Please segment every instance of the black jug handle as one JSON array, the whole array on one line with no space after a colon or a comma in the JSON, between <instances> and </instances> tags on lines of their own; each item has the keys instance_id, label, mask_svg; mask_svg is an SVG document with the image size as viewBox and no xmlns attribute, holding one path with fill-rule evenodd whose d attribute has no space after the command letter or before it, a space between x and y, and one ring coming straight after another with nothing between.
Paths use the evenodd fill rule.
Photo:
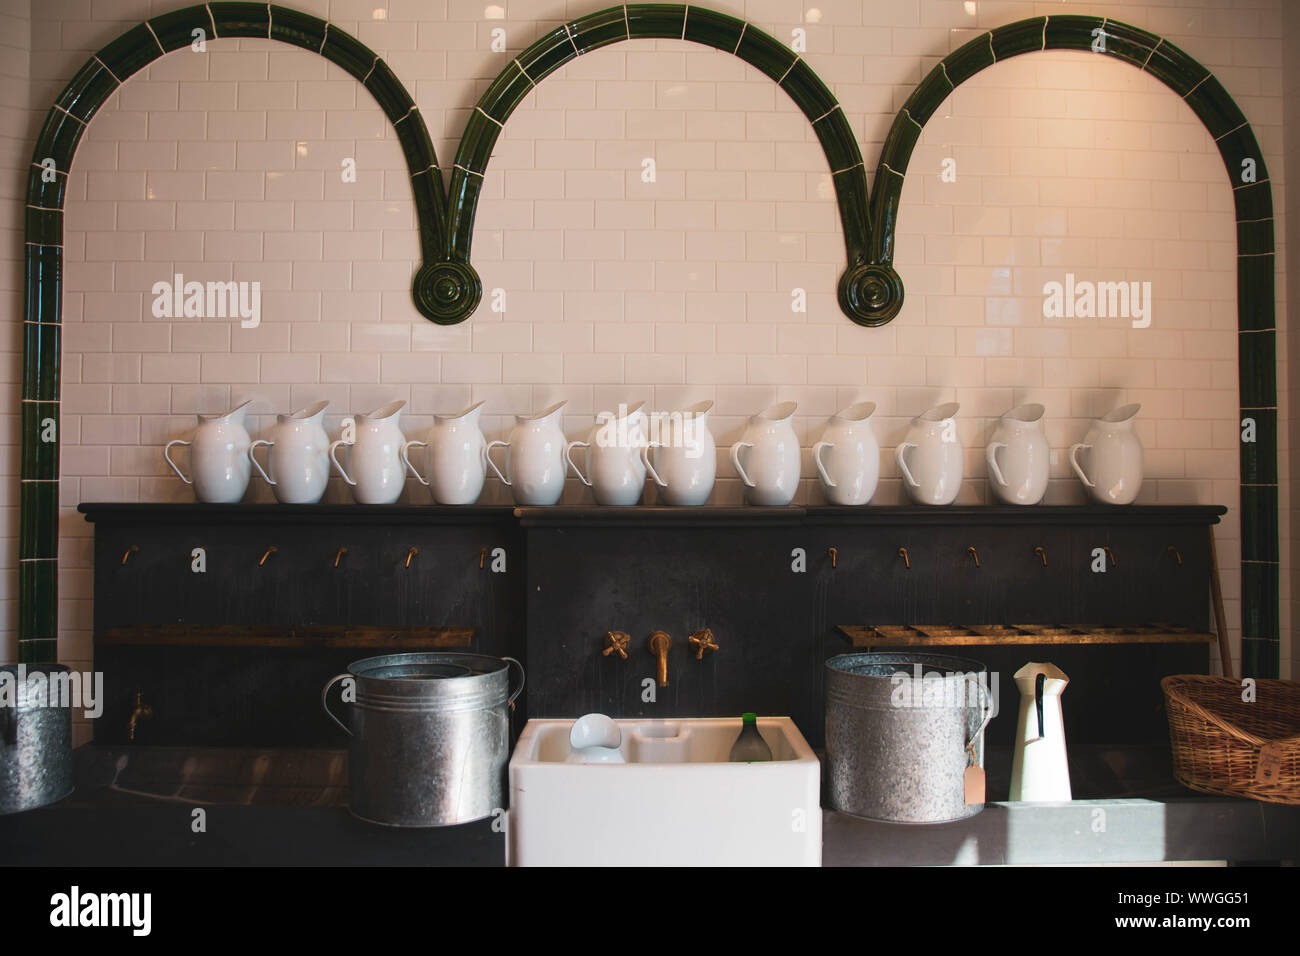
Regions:
<instances>
[{"instance_id":1,"label":"black jug handle","mask_svg":"<svg viewBox=\"0 0 1300 956\"><path fill-rule=\"evenodd\" d=\"M1046 674L1040 673L1036 675L1035 684L1035 702L1038 730L1038 739L1044 738L1044 711L1043 698Z\"/></svg>"}]
</instances>

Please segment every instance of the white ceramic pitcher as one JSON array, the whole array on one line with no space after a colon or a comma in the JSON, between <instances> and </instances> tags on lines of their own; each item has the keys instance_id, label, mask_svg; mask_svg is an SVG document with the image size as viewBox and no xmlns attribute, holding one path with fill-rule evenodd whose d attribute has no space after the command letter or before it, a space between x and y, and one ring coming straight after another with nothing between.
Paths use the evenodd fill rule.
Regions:
<instances>
[{"instance_id":1,"label":"white ceramic pitcher","mask_svg":"<svg viewBox=\"0 0 1300 956\"><path fill-rule=\"evenodd\" d=\"M1134 420L1140 409L1140 404L1129 404L1116 409L1107 415L1093 422L1083 441L1070 448L1070 464L1092 498L1101 503L1122 505L1133 502L1137 496L1143 480L1143 447L1134 427ZM1086 472L1078 457L1080 451L1087 451L1088 467Z\"/></svg>"},{"instance_id":2,"label":"white ceramic pitcher","mask_svg":"<svg viewBox=\"0 0 1300 956\"><path fill-rule=\"evenodd\" d=\"M196 496L200 502L225 504L239 502L245 493L250 479L250 465L248 457L250 437L245 427L245 418L251 399L220 415L198 415L198 426L192 440L172 440L162 449L165 461L181 480L194 486ZM191 469L193 477L187 477L170 457L170 450L177 445L191 446Z\"/></svg>"},{"instance_id":3,"label":"white ceramic pitcher","mask_svg":"<svg viewBox=\"0 0 1300 956\"><path fill-rule=\"evenodd\" d=\"M1052 802L1072 800L1061 697L1069 681L1067 675L1052 664L1030 662L1016 672L1013 678L1021 695L1009 798L1013 801Z\"/></svg>"},{"instance_id":4,"label":"white ceramic pitcher","mask_svg":"<svg viewBox=\"0 0 1300 956\"><path fill-rule=\"evenodd\" d=\"M917 504L948 505L958 496L963 476L963 449L956 431L955 416L960 408L957 402L938 405L914 418L905 441L895 448L895 457L909 495Z\"/></svg>"},{"instance_id":5,"label":"white ceramic pitcher","mask_svg":"<svg viewBox=\"0 0 1300 956\"><path fill-rule=\"evenodd\" d=\"M355 421L355 440L350 443L340 439L329 445L329 456L347 484L351 485L356 501L361 504L392 504L400 497L405 484L406 469L401 454L405 440L398 423L400 413L405 404L405 400L397 400L366 414L357 415ZM339 462L336 452L340 445L348 445L351 474Z\"/></svg>"},{"instance_id":6,"label":"white ceramic pitcher","mask_svg":"<svg viewBox=\"0 0 1300 956\"><path fill-rule=\"evenodd\" d=\"M1005 504L1032 505L1041 501L1047 489L1050 460L1050 449L1043 427L1044 405L1030 402L1012 409L1002 415L986 449L989 482L995 496Z\"/></svg>"},{"instance_id":7,"label":"white ceramic pitcher","mask_svg":"<svg viewBox=\"0 0 1300 956\"><path fill-rule=\"evenodd\" d=\"M506 458L503 481L511 489L517 505L551 506L557 503L563 492L569 447L560 424L561 414L567 401L560 401L541 412L528 416L517 416L508 441L498 443L506 447Z\"/></svg>"},{"instance_id":8,"label":"white ceramic pitcher","mask_svg":"<svg viewBox=\"0 0 1300 956\"><path fill-rule=\"evenodd\" d=\"M709 399L659 417L659 432L642 451L643 461L664 502L671 506L699 506L706 503L712 491L716 476L716 443L708 424L708 417L714 403Z\"/></svg>"},{"instance_id":9,"label":"white ceramic pitcher","mask_svg":"<svg viewBox=\"0 0 1300 956\"><path fill-rule=\"evenodd\" d=\"M801 449L791 421L798 404L791 401L774 405L751 417L740 440L731 447L731 461L746 488L746 498L751 504L763 506L787 506L797 491L801 468ZM741 449L748 449L745 464L741 459Z\"/></svg>"},{"instance_id":10,"label":"white ceramic pitcher","mask_svg":"<svg viewBox=\"0 0 1300 956\"><path fill-rule=\"evenodd\" d=\"M248 458L254 468L273 489L277 501L284 504L313 504L319 502L326 488L329 476L328 437L321 422L329 401L321 401L288 415L278 415L272 439L252 441L248 449ZM256 448L263 445L268 446L268 469L263 469L255 454Z\"/></svg>"},{"instance_id":11,"label":"white ceramic pitcher","mask_svg":"<svg viewBox=\"0 0 1300 956\"><path fill-rule=\"evenodd\" d=\"M880 465L880 448L869 419L877 409L874 402L858 402L839 412L830 419L821 439L813 446L812 456L828 502L835 505L857 506L869 502L877 487Z\"/></svg>"},{"instance_id":12,"label":"white ceramic pitcher","mask_svg":"<svg viewBox=\"0 0 1300 956\"><path fill-rule=\"evenodd\" d=\"M597 423L585 441L574 442L567 446L565 454L569 465L584 484L591 489L598 505L634 506L640 501L645 487L646 469L642 454L648 443L647 433L648 419L644 410L646 402L640 401L631 406L621 405L617 413L604 412L597 416ZM572 459L571 451L578 446L586 449L587 470L585 474Z\"/></svg>"},{"instance_id":13,"label":"white ceramic pitcher","mask_svg":"<svg viewBox=\"0 0 1300 956\"><path fill-rule=\"evenodd\" d=\"M403 462L416 479L430 489L434 501L443 505L472 505L477 501L482 491L488 467L504 482L504 478L488 456L489 447L506 444L500 441L486 442L479 423L481 410L485 402L481 401L456 414L437 415L428 441L416 440L405 442L401 451ZM425 478L409 461L409 450L416 446L425 447Z\"/></svg>"}]
</instances>

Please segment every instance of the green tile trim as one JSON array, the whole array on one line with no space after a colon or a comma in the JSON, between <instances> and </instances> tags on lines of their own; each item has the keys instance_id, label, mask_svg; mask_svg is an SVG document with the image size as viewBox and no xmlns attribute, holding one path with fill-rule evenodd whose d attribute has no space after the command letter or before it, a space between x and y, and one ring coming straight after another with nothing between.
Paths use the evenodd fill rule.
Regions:
<instances>
[{"instance_id":1,"label":"green tile trim","mask_svg":"<svg viewBox=\"0 0 1300 956\"><path fill-rule=\"evenodd\" d=\"M50 110L39 134L34 148L32 162L49 166L51 161L56 172L69 170L78 144L85 129L85 123L56 106Z\"/></svg>"},{"instance_id":2,"label":"green tile trim","mask_svg":"<svg viewBox=\"0 0 1300 956\"><path fill-rule=\"evenodd\" d=\"M22 400L21 405L21 439L22 452L20 470L20 479L55 481L59 478L59 449L60 407L58 401Z\"/></svg>"},{"instance_id":3,"label":"green tile trim","mask_svg":"<svg viewBox=\"0 0 1300 956\"><path fill-rule=\"evenodd\" d=\"M1237 221L1269 220L1273 219L1273 203L1270 184L1267 179L1247 184L1240 183L1239 175L1241 171L1240 167L1227 170L1234 187L1233 197Z\"/></svg>"},{"instance_id":4,"label":"green tile trim","mask_svg":"<svg viewBox=\"0 0 1300 956\"><path fill-rule=\"evenodd\" d=\"M379 59L379 56L351 35L331 23L327 27L324 41L319 51L322 56L339 66L355 78L364 82Z\"/></svg>"},{"instance_id":5,"label":"green tile trim","mask_svg":"<svg viewBox=\"0 0 1300 956\"><path fill-rule=\"evenodd\" d=\"M57 245L40 245L28 242L24 248L24 299L25 321L35 323L59 323L61 315L62 271L62 247ZM25 388L23 398L38 398L37 393L28 393Z\"/></svg>"},{"instance_id":6,"label":"green tile trim","mask_svg":"<svg viewBox=\"0 0 1300 956\"><path fill-rule=\"evenodd\" d=\"M1240 432L1240 479L1243 485L1252 484L1276 485L1279 481L1277 456L1272 451L1277 448L1278 430L1278 409L1261 408L1257 409L1241 409L1238 421Z\"/></svg>"},{"instance_id":7,"label":"green tile trim","mask_svg":"<svg viewBox=\"0 0 1300 956\"><path fill-rule=\"evenodd\" d=\"M53 559L28 558L20 555L18 574L19 595L18 628L20 662L41 661L40 648L47 642L54 643L57 639L57 561ZM23 506L20 519L20 537L23 536L22 526L35 511L30 512ZM30 502L26 489L30 486L24 483L20 498L20 506ZM40 642L30 647L27 642Z\"/></svg>"},{"instance_id":8,"label":"green tile trim","mask_svg":"<svg viewBox=\"0 0 1300 956\"><path fill-rule=\"evenodd\" d=\"M21 482L20 499L21 508L19 538L19 555L24 560L48 560L53 562L58 557L58 508L59 486L57 480L25 480Z\"/></svg>"},{"instance_id":9,"label":"green tile trim","mask_svg":"<svg viewBox=\"0 0 1300 956\"><path fill-rule=\"evenodd\" d=\"M27 241L40 246L57 246L62 243L63 231L63 210L29 206L25 207L25 234Z\"/></svg>"},{"instance_id":10,"label":"green tile trim","mask_svg":"<svg viewBox=\"0 0 1300 956\"><path fill-rule=\"evenodd\" d=\"M1247 121L1243 113L1215 76L1210 75L1184 97L1184 101L1190 106L1212 136L1216 140L1246 125Z\"/></svg>"},{"instance_id":11,"label":"green tile trim","mask_svg":"<svg viewBox=\"0 0 1300 956\"><path fill-rule=\"evenodd\" d=\"M56 105L83 123L88 123L95 113L117 88L119 84L117 80L107 68L97 60L93 59L85 63L56 99Z\"/></svg>"},{"instance_id":12,"label":"green tile trim","mask_svg":"<svg viewBox=\"0 0 1300 956\"><path fill-rule=\"evenodd\" d=\"M1241 408L1265 408L1276 407L1276 336L1274 331L1238 331L1239 395Z\"/></svg>"},{"instance_id":13,"label":"green tile trim","mask_svg":"<svg viewBox=\"0 0 1300 956\"><path fill-rule=\"evenodd\" d=\"M1239 256L1237 290L1239 331L1256 331L1273 329L1275 324L1275 272L1273 255Z\"/></svg>"},{"instance_id":14,"label":"green tile trim","mask_svg":"<svg viewBox=\"0 0 1300 956\"><path fill-rule=\"evenodd\" d=\"M575 19L569 26L569 32L573 42L580 55L628 39L630 35L629 23L621 7L612 7Z\"/></svg>"},{"instance_id":15,"label":"green tile trim","mask_svg":"<svg viewBox=\"0 0 1300 956\"><path fill-rule=\"evenodd\" d=\"M270 13L269 4L246 2L222 2L208 4L218 37L224 38L239 37L270 37Z\"/></svg>"},{"instance_id":16,"label":"green tile trim","mask_svg":"<svg viewBox=\"0 0 1300 956\"><path fill-rule=\"evenodd\" d=\"M323 45L327 29L327 22L307 13L277 5L271 5L270 10L271 27L270 32L271 38L315 52L320 52Z\"/></svg>"},{"instance_id":17,"label":"green tile trim","mask_svg":"<svg viewBox=\"0 0 1300 956\"><path fill-rule=\"evenodd\" d=\"M1048 17L1038 17L1016 22L994 30L990 37L992 49L997 60L1003 60L1020 54L1042 50L1045 44L1045 29Z\"/></svg>"},{"instance_id":18,"label":"green tile trim","mask_svg":"<svg viewBox=\"0 0 1300 956\"><path fill-rule=\"evenodd\" d=\"M24 321L23 326L23 403L57 403L60 395L60 382L59 378L61 330L61 324L30 321Z\"/></svg>"},{"instance_id":19,"label":"green tile trim","mask_svg":"<svg viewBox=\"0 0 1300 956\"><path fill-rule=\"evenodd\" d=\"M687 9L684 39L730 53L736 53L741 38L748 28L746 22L730 15L696 6L692 6Z\"/></svg>"},{"instance_id":20,"label":"green tile trim","mask_svg":"<svg viewBox=\"0 0 1300 956\"><path fill-rule=\"evenodd\" d=\"M363 84L374 97L390 122L395 124L400 121L406 119L408 114L417 107L415 102L384 60L377 58Z\"/></svg>"},{"instance_id":21,"label":"green tile trim","mask_svg":"<svg viewBox=\"0 0 1300 956\"><path fill-rule=\"evenodd\" d=\"M207 40L215 37L213 22L206 7L200 4L168 12L150 19L147 23L163 49L169 52L190 47L198 39ZM198 35L194 34L196 30L203 31Z\"/></svg>"},{"instance_id":22,"label":"green tile trim","mask_svg":"<svg viewBox=\"0 0 1300 956\"><path fill-rule=\"evenodd\" d=\"M46 209L62 209L67 181L67 171L43 166L35 161L29 168L26 195L26 202L30 206Z\"/></svg>"},{"instance_id":23,"label":"green tile trim","mask_svg":"<svg viewBox=\"0 0 1300 956\"><path fill-rule=\"evenodd\" d=\"M1243 485L1241 489L1241 520L1242 542L1241 558L1243 562L1270 562L1275 563L1279 562L1278 527L1278 485Z\"/></svg>"},{"instance_id":24,"label":"green tile trim","mask_svg":"<svg viewBox=\"0 0 1300 956\"><path fill-rule=\"evenodd\" d=\"M93 57L109 70L117 81L123 81L163 54L163 50L158 40L146 23L141 23L124 33L97 52Z\"/></svg>"}]
</instances>

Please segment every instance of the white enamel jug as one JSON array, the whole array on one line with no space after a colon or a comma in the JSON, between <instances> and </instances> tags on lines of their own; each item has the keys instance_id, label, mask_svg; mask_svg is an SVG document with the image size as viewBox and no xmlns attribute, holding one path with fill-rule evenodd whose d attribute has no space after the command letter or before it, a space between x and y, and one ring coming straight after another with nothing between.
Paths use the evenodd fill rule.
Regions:
<instances>
[{"instance_id":1,"label":"white enamel jug","mask_svg":"<svg viewBox=\"0 0 1300 956\"><path fill-rule=\"evenodd\" d=\"M957 402L936 406L913 419L905 441L895 448L895 457L909 495L917 504L948 505L958 496L963 476L963 448L957 435L954 417L960 408Z\"/></svg>"},{"instance_id":2,"label":"white enamel jug","mask_svg":"<svg viewBox=\"0 0 1300 956\"><path fill-rule=\"evenodd\" d=\"M1046 802L1068 801L1072 799L1061 697L1069 681L1063 671L1049 663L1028 663L1014 674L1014 678L1021 695L1009 798L1013 801Z\"/></svg>"},{"instance_id":3,"label":"white enamel jug","mask_svg":"<svg viewBox=\"0 0 1300 956\"><path fill-rule=\"evenodd\" d=\"M568 463L580 480L592 490L597 505L634 506L640 501L645 487L646 468L642 455L648 443L647 435L648 419L644 409L646 403L642 401L631 406L621 405L617 413L603 412L597 416L597 423L585 441L573 442L565 449ZM572 459L571 452L576 447L586 448L587 473L583 472Z\"/></svg>"},{"instance_id":4,"label":"white enamel jug","mask_svg":"<svg viewBox=\"0 0 1300 956\"><path fill-rule=\"evenodd\" d=\"M251 443L248 450L249 461L266 482L272 486L277 501L284 504L313 504L319 502L326 488L329 476L328 437L321 422L328 402L321 401L288 415L279 415L270 440L258 440ZM269 446L268 469L263 469L255 454L256 447Z\"/></svg>"},{"instance_id":5,"label":"white enamel jug","mask_svg":"<svg viewBox=\"0 0 1300 956\"><path fill-rule=\"evenodd\" d=\"M486 442L479 423L480 413L485 402L481 401L460 412L449 415L437 415L428 441L412 440L403 445L401 455L406 466L421 483L430 489L434 502L444 505L472 505L478 500L483 488L488 467L504 482L503 477L488 457L488 448L506 443L500 441ZM415 446L425 447L425 478L409 461L409 449Z\"/></svg>"},{"instance_id":6,"label":"white enamel jug","mask_svg":"<svg viewBox=\"0 0 1300 956\"><path fill-rule=\"evenodd\" d=\"M1122 505L1133 502L1137 496L1143 480L1143 447L1134 427L1134 420L1140 409L1140 404L1128 404L1093 422L1083 441L1070 448L1070 464L1092 498L1101 503ZM1079 451L1087 451L1087 470L1079 461Z\"/></svg>"},{"instance_id":7,"label":"white enamel jug","mask_svg":"<svg viewBox=\"0 0 1300 956\"><path fill-rule=\"evenodd\" d=\"M240 502L250 481L250 465L248 457L250 437L245 427L245 418L251 399L222 415L198 415L199 423L192 440L174 440L167 443L163 451L165 461L181 480L194 486L197 499L201 502L226 504ZM191 446L191 469L193 477L187 477L170 457L171 448L178 445Z\"/></svg>"},{"instance_id":8,"label":"white enamel jug","mask_svg":"<svg viewBox=\"0 0 1300 956\"><path fill-rule=\"evenodd\" d=\"M512 491L516 504L523 506L547 506L557 504L563 492L566 472L568 444L560 424L561 413L567 402L561 401L532 416L517 416L508 441L492 443L504 445L507 450L503 481Z\"/></svg>"},{"instance_id":9,"label":"white enamel jug","mask_svg":"<svg viewBox=\"0 0 1300 956\"><path fill-rule=\"evenodd\" d=\"M329 456L347 484L351 485L356 501L361 504L390 504L397 501L405 485L406 470L401 453L405 440L397 422L405 401L399 400L390 403L370 413L357 415L355 421L355 441L350 443L340 439L329 445ZM347 445L350 473L340 464L335 451L342 445Z\"/></svg>"},{"instance_id":10,"label":"white enamel jug","mask_svg":"<svg viewBox=\"0 0 1300 956\"><path fill-rule=\"evenodd\" d=\"M820 441L813 446L812 455L828 503L835 505L856 506L869 502L877 487L880 465L880 448L869 419L877 409L874 402L861 402L852 405L831 417Z\"/></svg>"},{"instance_id":11,"label":"white enamel jug","mask_svg":"<svg viewBox=\"0 0 1300 956\"><path fill-rule=\"evenodd\" d=\"M716 475L716 444L707 422L714 402L706 400L657 418L658 432L642 452L643 461L665 504L672 506L699 506L706 503L712 491Z\"/></svg>"},{"instance_id":12,"label":"white enamel jug","mask_svg":"<svg viewBox=\"0 0 1300 956\"><path fill-rule=\"evenodd\" d=\"M798 403L784 402L770 407L750 418L741 439L731 447L731 461L746 488L746 498L752 504L762 506L786 506L791 502L798 488L801 466L801 449L791 421ZM741 458L741 449L747 449L744 463Z\"/></svg>"},{"instance_id":13,"label":"white enamel jug","mask_svg":"<svg viewBox=\"0 0 1300 956\"><path fill-rule=\"evenodd\" d=\"M1043 426L1044 405L1032 403L1014 408L1002 415L986 449L989 483L996 497L1005 504L1030 505L1040 502L1047 489L1050 460L1050 450Z\"/></svg>"}]
</instances>

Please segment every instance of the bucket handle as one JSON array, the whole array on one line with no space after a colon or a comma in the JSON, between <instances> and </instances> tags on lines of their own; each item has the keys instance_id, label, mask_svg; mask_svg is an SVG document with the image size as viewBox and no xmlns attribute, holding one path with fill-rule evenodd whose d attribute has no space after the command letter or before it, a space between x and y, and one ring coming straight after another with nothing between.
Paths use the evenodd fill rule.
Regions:
<instances>
[{"instance_id":1,"label":"bucket handle","mask_svg":"<svg viewBox=\"0 0 1300 956\"><path fill-rule=\"evenodd\" d=\"M524 688L526 680L526 674L523 666L517 659L504 655L501 659L516 666L519 670L520 678L519 686L509 695L507 703L512 706L517 697L521 694Z\"/></svg>"},{"instance_id":2,"label":"bucket handle","mask_svg":"<svg viewBox=\"0 0 1300 956\"><path fill-rule=\"evenodd\" d=\"M983 718L978 728L966 745L967 750L974 758L974 746L976 742L984 732L993 716L992 699L983 685L976 676L975 684L982 698L982 706Z\"/></svg>"},{"instance_id":3,"label":"bucket handle","mask_svg":"<svg viewBox=\"0 0 1300 956\"><path fill-rule=\"evenodd\" d=\"M322 690L321 695L321 703L325 713L351 737L353 732L330 710L327 699L329 691L335 684L344 679L353 676L349 673L345 672L337 675L328 681Z\"/></svg>"}]
</instances>

